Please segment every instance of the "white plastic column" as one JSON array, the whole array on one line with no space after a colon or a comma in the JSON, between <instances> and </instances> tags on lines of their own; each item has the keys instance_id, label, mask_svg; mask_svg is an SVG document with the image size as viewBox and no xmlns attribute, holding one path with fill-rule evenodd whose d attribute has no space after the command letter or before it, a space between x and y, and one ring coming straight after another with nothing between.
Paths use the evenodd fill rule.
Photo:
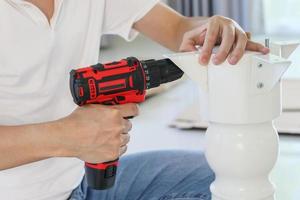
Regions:
<instances>
[{"instance_id":1,"label":"white plastic column","mask_svg":"<svg viewBox=\"0 0 300 200\"><path fill-rule=\"evenodd\" d=\"M275 200L274 194L275 190L273 185L269 179L269 175L276 162L278 154L278 134L273 125L273 120L281 114L281 88L280 79L290 64L290 62L280 57L271 55L263 55L248 52L236 66L232 66L226 62L220 66L216 66L211 63L207 66L202 66L198 64L198 56L199 52L186 53L166 55L203 89L207 91L208 101L208 108L210 125L206 134L206 150L205 154L209 164L216 175L216 180L211 184L212 200Z\"/></svg>"}]
</instances>

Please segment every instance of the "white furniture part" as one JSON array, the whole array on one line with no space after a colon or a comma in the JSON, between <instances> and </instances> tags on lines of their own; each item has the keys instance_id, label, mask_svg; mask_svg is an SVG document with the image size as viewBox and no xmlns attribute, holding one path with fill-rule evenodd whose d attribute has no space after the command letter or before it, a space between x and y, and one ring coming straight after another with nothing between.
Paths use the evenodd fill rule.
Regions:
<instances>
[{"instance_id":1,"label":"white furniture part","mask_svg":"<svg viewBox=\"0 0 300 200\"><path fill-rule=\"evenodd\" d=\"M239 63L234 66L230 65L227 61L218 66L214 65L211 61L207 66L202 66L198 63L198 59L200 52L194 52L165 55L169 58L177 65L201 88L207 93L207 99L200 100L207 103L208 111L208 118L210 125L206 134L206 145L205 154L209 164L216 175L216 180L211 184L212 200L275 200L275 188L269 179L269 175L277 160L279 148L278 141L278 134L273 124L273 120L281 114L282 107L281 102L281 78L290 65L290 61L286 60L289 48L285 45L284 48L279 47L282 55L276 54L262 55L258 53L251 52L247 52Z\"/></svg>"}]
</instances>

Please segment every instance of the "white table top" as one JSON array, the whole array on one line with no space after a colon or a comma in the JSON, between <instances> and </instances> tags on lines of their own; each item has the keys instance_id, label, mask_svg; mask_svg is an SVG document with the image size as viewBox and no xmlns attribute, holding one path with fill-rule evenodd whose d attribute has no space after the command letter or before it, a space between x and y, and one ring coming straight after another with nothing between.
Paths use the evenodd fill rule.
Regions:
<instances>
[{"instance_id":1,"label":"white table top","mask_svg":"<svg viewBox=\"0 0 300 200\"><path fill-rule=\"evenodd\" d=\"M150 98L144 103L140 105L141 115L133 120L133 129L131 133L131 141L128 152L130 153L153 150L168 149L184 149L200 151L204 149L204 131L196 130L184 131L168 127L168 125L183 109L193 101L196 89L194 85L189 81L184 81L160 95ZM272 173L272 179L277 187L277 200L300 200L300 136L280 136L280 146L281 150L278 162ZM149 58L159 56L162 52L165 53L168 51L148 41L137 40L134 44L127 44L116 39L112 44L117 48L113 48L102 51L102 56L101 60L111 61L117 59L128 56L148 57ZM145 54L140 53L142 49Z\"/></svg>"}]
</instances>

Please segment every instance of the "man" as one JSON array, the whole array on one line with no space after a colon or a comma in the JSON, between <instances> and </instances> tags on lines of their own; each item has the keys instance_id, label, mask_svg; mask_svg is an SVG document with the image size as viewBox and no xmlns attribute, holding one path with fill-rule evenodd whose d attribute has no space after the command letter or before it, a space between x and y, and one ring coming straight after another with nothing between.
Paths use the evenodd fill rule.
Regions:
<instances>
[{"instance_id":1,"label":"man","mask_svg":"<svg viewBox=\"0 0 300 200\"><path fill-rule=\"evenodd\" d=\"M219 64L227 59L232 64L236 64L246 49L268 53L268 49L259 44L249 41L240 26L230 19L219 16L208 18L185 18L156 0L0 0L0 124L0 170L0 198L7 200L42 200L85 199L87 195L92 199L132 200L137 199L210 199L209 186L214 177L202 154L187 152L154 152L125 157L121 162L116 186L110 190L97 192L93 191L88 192L83 177L83 161L99 163L115 159L125 153L129 139L128 133L133 125L123 117L138 115L138 107L133 104L113 106L92 105L76 108L69 93L68 80L70 69L75 66L85 66L97 63L101 34L117 34L128 40L133 39L138 31L174 51L194 51L196 45L203 45L203 51L198 61L205 64L210 60L212 49L216 44L220 44L220 51L212 58L214 63Z\"/></svg>"}]
</instances>

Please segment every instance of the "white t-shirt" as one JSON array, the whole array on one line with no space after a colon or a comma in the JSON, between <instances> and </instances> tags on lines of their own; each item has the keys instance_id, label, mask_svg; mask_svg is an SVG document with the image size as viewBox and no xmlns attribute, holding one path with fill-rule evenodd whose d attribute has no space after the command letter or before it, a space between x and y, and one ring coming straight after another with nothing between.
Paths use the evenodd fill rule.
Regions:
<instances>
[{"instance_id":1,"label":"white t-shirt","mask_svg":"<svg viewBox=\"0 0 300 200\"><path fill-rule=\"evenodd\" d=\"M76 107L72 99L69 89L69 73L72 68L87 66L98 62L100 39L101 34L117 34L128 40L132 39L137 34L132 28L133 23L142 18L159 0L56 0L55 12L50 25L42 12L35 6L22 0L0 0L0 125L17 125L52 121L69 115ZM0 199L11 200L60 200L67 199L73 189L79 185L83 175L83 162L75 158L52 158L11 169L0 171Z\"/></svg>"}]
</instances>

